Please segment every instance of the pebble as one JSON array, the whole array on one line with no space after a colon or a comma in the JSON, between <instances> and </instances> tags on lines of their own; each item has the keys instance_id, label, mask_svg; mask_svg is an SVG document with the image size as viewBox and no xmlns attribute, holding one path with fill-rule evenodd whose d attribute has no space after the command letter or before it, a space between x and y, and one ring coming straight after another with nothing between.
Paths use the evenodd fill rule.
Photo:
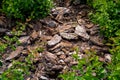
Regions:
<instances>
[{"instance_id":1,"label":"pebble","mask_svg":"<svg viewBox=\"0 0 120 80\"><path fill-rule=\"evenodd\" d=\"M65 56L67 55L63 54L58 57L61 59L65 59L67 57Z\"/></svg>"},{"instance_id":2,"label":"pebble","mask_svg":"<svg viewBox=\"0 0 120 80\"><path fill-rule=\"evenodd\" d=\"M15 51L11 52L9 56L9 57L6 58L6 60L10 60L16 57L22 52L23 48L22 46L18 46Z\"/></svg>"},{"instance_id":3,"label":"pebble","mask_svg":"<svg viewBox=\"0 0 120 80\"><path fill-rule=\"evenodd\" d=\"M90 41L94 44L99 46L103 46L104 45L102 41L103 41L100 37L96 36L91 36Z\"/></svg>"},{"instance_id":4,"label":"pebble","mask_svg":"<svg viewBox=\"0 0 120 80\"><path fill-rule=\"evenodd\" d=\"M61 32L60 35L61 36L66 39L70 40L74 39L78 39L78 36L74 33L69 33Z\"/></svg>"},{"instance_id":5,"label":"pebble","mask_svg":"<svg viewBox=\"0 0 120 80\"><path fill-rule=\"evenodd\" d=\"M57 35L54 35L52 39L50 41L49 40L47 44L49 45L47 46L53 46L60 42L62 40L61 36L60 36L56 34Z\"/></svg>"},{"instance_id":6,"label":"pebble","mask_svg":"<svg viewBox=\"0 0 120 80\"><path fill-rule=\"evenodd\" d=\"M62 59L58 61L59 64L63 64L64 65L65 64L64 59L63 61Z\"/></svg>"},{"instance_id":7,"label":"pebble","mask_svg":"<svg viewBox=\"0 0 120 80\"><path fill-rule=\"evenodd\" d=\"M57 25L58 24L54 21L49 21L48 24L49 27L56 27Z\"/></svg>"},{"instance_id":8,"label":"pebble","mask_svg":"<svg viewBox=\"0 0 120 80\"><path fill-rule=\"evenodd\" d=\"M78 20L79 25L85 25L86 24L85 20L81 19Z\"/></svg>"},{"instance_id":9,"label":"pebble","mask_svg":"<svg viewBox=\"0 0 120 80\"><path fill-rule=\"evenodd\" d=\"M59 56L65 53L62 51L58 52L57 51L56 55Z\"/></svg>"},{"instance_id":10,"label":"pebble","mask_svg":"<svg viewBox=\"0 0 120 80\"><path fill-rule=\"evenodd\" d=\"M87 33L84 26L77 25L77 27L75 29L75 33L81 37L88 40L90 37Z\"/></svg>"},{"instance_id":11,"label":"pebble","mask_svg":"<svg viewBox=\"0 0 120 80\"><path fill-rule=\"evenodd\" d=\"M72 61L72 57L67 57L64 61L66 62L64 63L68 63Z\"/></svg>"},{"instance_id":12,"label":"pebble","mask_svg":"<svg viewBox=\"0 0 120 80\"><path fill-rule=\"evenodd\" d=\"M52 70L62 70L63 68L63 66L61 65L56 65L52 67Z\"/></svg>"},{"instance_id":13,"label":"pebble","mask_svg":"<svg viewBox=\"0 0 120 80\"><path fill-rule=\"evenodd\" d=\"M111 60L111 55L109 54L105 54L105 61L110 62L111 62L112 58Z\"/></svg>"},{"instance_id":14,"label":"pebble","mask_svg":"<svg viewBox=\"0 0 120 80\"><path fill-rule=\"evenodd\" d=\"M50 80L48 78L44 76L40 76L40 79L45 80Z\"/></svg>"},{"instance_id":15,"label":"pebble","mask_svg":"<svg viewBox=\"0 0 120 80\"><path fill-rule=\"evenodd\" d=\"M85 27L87 27L89 29L93 27L95 25L92 23L88 23L90 24L86 24Z\"/></svg>"},{"instance_id":16,"label":"pebble","mask_svg":"<svg viewBox=\"0 0 120 80\"><path fill-rule=\"evenodd\" d=\"M20 43L27 43L29 38L31 37L29 36L23 36L25 37L21 37L19 40Z\"/></svg>"},{"instance_id":17,"label":"pebble","mask_svg":"<svg viewBox=\"0 0 120 80\"><path fill-rule=\"evenodd\" d=\"M47 60L53 63L56 63L57 57L56 55L49 52L44 52L44 53L46 60Z\"/></svg>"}]
</instances>

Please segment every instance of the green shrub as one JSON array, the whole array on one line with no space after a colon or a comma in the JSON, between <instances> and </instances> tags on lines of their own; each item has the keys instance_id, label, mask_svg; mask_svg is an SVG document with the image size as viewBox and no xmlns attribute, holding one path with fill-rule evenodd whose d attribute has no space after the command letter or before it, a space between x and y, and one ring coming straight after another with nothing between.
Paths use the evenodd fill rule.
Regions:
<instances>
[{"instance_id":1,"label":"green shrub","mask_svg":"<svg viewBox=\"0 0 120 80\"><path fill-rule=\"evenodd\" d=\"M52 3L53 5L52 0L3 0L2 5L2 11L8 16L12 18L16 18L24 20L27 18L34 19L43 18L49 14L51 7L52 9Z\"/></svg>"},{"instance_id":2,"label":"green shrub","mask_svg":"<svg viewBox=\"0 0 120 80\"><path fill-rule=\"evenodd\" d=\"M94 8L95 12L95 13L90 14L90 17L94 23L99 24L101 29L101 33L106 37L109 38L115 36L117 35L115 33L119 30L120 32L119 28L120 30L120 22L119 24L120 18L120 14L119 16L120 12L120 0L90 0L92 1L88 0L90 2L89 4Z\"/></svg>"},{"instance_id":3,"label":"green shrub","mask_svg":"<svg viewBox=\"0 0 120 80\"><path fill-rule=\"evenodd\" d=\"M24 80L23 73L22 71L15 69L11 70L8 70L3 73L0 79L1 80Z\"/></svg>"},{"instance_id":4,"label":"green shrub","mask_svg":"<svg viewBox=\"0 0 120 80\"><path fill-rule=\"evenodd\" d=\"M12 62L12 66L1 74L0 76L0 80L26 80L24 79L26 75L27 77L30 73L30 70L34 70L33 59L34 57L32 53L31 53L26 57L24 62L20 61L14 61Z\"/></svg>"},{"instance_id":5,"label":"green shrub","mask_svg":"<svg viewBox=\"0 0 120 80\"><path fill-rule=\"evenodd\" d=\"M107 39L106 44L110 46L111 47L110 52L112 55L112 61L111 63L107 65L108 73L108 75L107 80L119 80L120 78L120 74L119 76L120 70L120 0L93 0L90 2L90 0L89 1L90 3L89 3L94 9L95 13L91 13L90 16L91 20L95 23L100 25L101 32Z\"/></svg>"}]
</instances>

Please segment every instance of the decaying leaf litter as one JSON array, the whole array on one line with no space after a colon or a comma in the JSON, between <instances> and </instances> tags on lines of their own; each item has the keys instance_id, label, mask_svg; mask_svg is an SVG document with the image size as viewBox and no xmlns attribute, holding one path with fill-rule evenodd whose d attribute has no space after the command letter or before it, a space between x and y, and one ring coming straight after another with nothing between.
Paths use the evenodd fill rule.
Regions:
<instances>
[{"instance_id":1,"label":"decaying leaf litter","mask_svg":"<svg viewBox=\"0 0 120 80\"><path fill-rule=\"evenodd\" d=\"M82 58L86 56L85 51L92 50L96 51L99 57L99 60L105 62L107 59L107 61L111 61L111 56L108 51L109 48L103 43L104 39L100 34L99 29L99 25L94 24L89 20L88 16L89 10L90 12L90 7L85 5L76 5L72 6L62 6L60 7L58 6L51 10L51 14L47 17L46 18L31 22L28 22L27 25L26 31L22 32L19 37L19 41L22 45L16 46L16 50L14 51L8 48L6 50L4 54L2 54L2 59L3 65L0 69L0 73L1 73L7 69L11 66L12 66L12 61L14 60L23 61L23 63L25 59L29 54L33 53L34 58L33 59L35 69L34 70L30 70L30 76L27 76L25 80L58 80L60 79L56 77L61 73L63 73L70 70L71 67L77 64L77 61L71 56L75 53L75 49L78 48L79 52L78 53L79 57ZM7 21L7 19L1 15L0 18L0 31L1 41L5 41L2 37L3 35L14 36L8 32L13 29L9 25L13 25L15 23L10 24L11 20ZM6 28L6 26L9 26L9 28Z\"/></svg>"}]
</instances>

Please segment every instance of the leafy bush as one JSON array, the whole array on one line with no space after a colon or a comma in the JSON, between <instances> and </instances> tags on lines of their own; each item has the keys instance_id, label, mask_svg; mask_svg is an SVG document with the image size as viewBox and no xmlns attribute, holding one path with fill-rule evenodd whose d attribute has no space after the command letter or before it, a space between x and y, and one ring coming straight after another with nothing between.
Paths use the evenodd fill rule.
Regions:
<instances>
[{"instance_id":1,"label":"leafy bush","mask_svg":"<svg viewBox=\"0 0 120 80\"><path fill-rule=\"evenodd\" d=\"M42 18L48 15L50 11L51 7L52 9L52 3L53 5L52 0L3 0L2 5L2 10L5 14L6 12L6 15L12 18L16 18L24 20L27 18L33 19Z\"/></svg>"},{"instance_id":2,"label":"leafy bush","mask_svg":"<svg viewBox=\"0 0 120 80\"><path fill-rule=\"evenodd\" d=\"M34 70L33 59L34 58L32 54L31 53L26 57L24 62L20 61L14 61L12 62L12 66L1 74L0 79L1 80L24 80L24 77L30 74L29 70Z\"/></svg>"},{"instance_id":3,"label":"leafy bush","mask_svg":"<svg viewBox=\"0 0 120 80\"><path fill-rule=\"evenodd\" d=\"M95 13L90 14L90 18L91 18L93 22L99 24L101 27L100 26L102 34L104 34L104 36L108 38L111 37L116 36L116 32L118 31L120 32L119 28L120 30L120 22L119 24L120 18L120 14L119 16L120 12L120 0L91 0L91 1L89 0L90 4L95 9Z\"/></svg>"},{"instance_id":4,"label":"leafy bush","mask_svg":"<svg viewBox=\"0 0 120 80\"><path fill-rule=\"evenodd\" d=\"M12 69L8 70L3 73L1 78L0 79L1 80L24 80L23 73L19 70L15 69L11 70Z\"/></svg>"},{"instance_id":5,"label":"leafy bush","mask_svg":"<svg viewBox=\"0 0 120 80\"><path fill-rule=\"evenodd\" d=\"M101 32L107 39L108 40L105 42L109 42L106 44L109 45L111 47L110 52L112 55L112 61L110 65L109 63L107 67L109 72L108 71L108 75L107 80L119 80L120 78L119 74L120 72L120 21L119 23L120 19L120 0L92 0L91 2L89 1L91 6L95 9L95 13L90 14L90 17L93 22L100 25L101 31Z\"/></svg>"}]
</instances>

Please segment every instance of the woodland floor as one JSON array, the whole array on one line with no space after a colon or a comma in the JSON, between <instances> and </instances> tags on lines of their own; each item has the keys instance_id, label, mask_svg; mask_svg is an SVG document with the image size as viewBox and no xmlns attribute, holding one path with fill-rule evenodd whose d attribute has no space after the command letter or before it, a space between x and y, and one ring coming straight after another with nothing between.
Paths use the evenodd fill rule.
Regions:
<instances>
[{"instance_id":1,"label":"woodland floor","mask_svg":"<svg viewBox=\"0 0 120 80\"><path fill-rule=\"evenodd\" d=\"M93 50L96 51L100 59L100 61L105 61L107 57L105 57L108 53L108 47L104 45L103 40L104 42L104 38L100 35L99 29L99 25L94 24L89 20L88 15L89 11L91 10L89 6L83 5L75 5L77 6L61 7L55 7L51 12L50 16L46 17L46 18L35 21L31 21L27 23L27 25L26 30L22 32L19 37L19 41L22 43L19 46L15 44L14 45L16 46L16 50L14 51L8 47L4 53L0 53L3 55L2 56L1 62L2 61L4 66L0 67L0 73L4 72L7 69L11 66L12 66L12 61L16 60L19 61L24 62L26 57L31 53L33 53L34 57L32 60L33 61L34 69L29 70L31 75L27 76L25 80L58 80L60 79L56 77L61 73L64 73L65 71L69 71L71 67L72 66L77 64L77 62L71 55L75 53L75 49L78 48L78 54L80 58L86 56L85 51L89 50ZM4 41L3 35L12 36L14 36L9 34L9 32L15 28L15 27L9 25L14 25L14 21L8 20L2 15L1 14L0 18L3 19L2 26L0 32L0 36L1 41ZM40 49L40 52L39 50L35 51L36 49Z\"/></svg>"}]
</instances>

